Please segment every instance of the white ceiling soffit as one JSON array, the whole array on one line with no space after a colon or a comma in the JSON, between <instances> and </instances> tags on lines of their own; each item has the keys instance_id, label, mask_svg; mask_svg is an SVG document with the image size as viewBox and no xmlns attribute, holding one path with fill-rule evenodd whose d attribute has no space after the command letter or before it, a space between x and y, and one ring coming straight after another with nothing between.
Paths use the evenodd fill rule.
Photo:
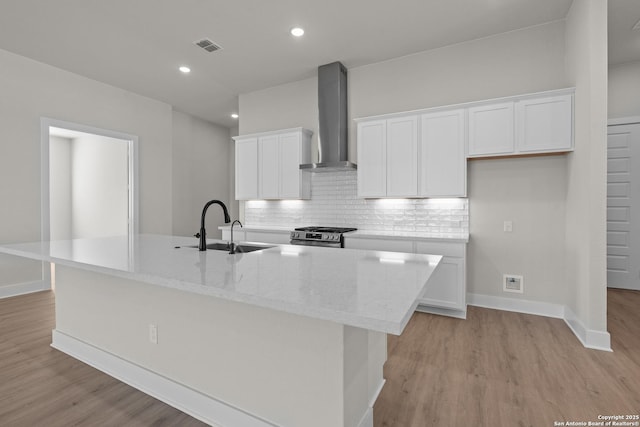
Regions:
<instances>
[{"instance_id":1,"label":"white ceiling soffit","mask_svg":"<svg viewBox=\"0 0 640 427\"><path fill-rule=\"evenodd\" d=\"M3 0L0 4L0 48L109 84L165 102L184 112L230 127L237 123L229 115L238 109L238 94L245 93L315 76L318 66L338 60L351 68L418 52L564 18L572 0L405 0L398 2L383 0L244 0L240 1L206 0L67 0L63 2L35 0ZM208 38L225 48L209 54L193 43ZM288 31L296 25L305 29L305 37L293 38ZM193 70L187 75L177 71L182 64Z\"/></svg>"}]
</instances>

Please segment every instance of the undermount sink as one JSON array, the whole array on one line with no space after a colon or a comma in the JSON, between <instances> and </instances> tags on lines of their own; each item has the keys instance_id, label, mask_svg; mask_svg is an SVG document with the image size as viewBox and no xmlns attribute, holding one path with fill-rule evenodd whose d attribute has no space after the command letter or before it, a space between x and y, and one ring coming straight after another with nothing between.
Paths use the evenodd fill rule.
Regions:
<instances>
[{"instance_id":1,"label":"undermount sink","mask_svg":"<svg viewBox=\"0 0 640 427\"><path fill-rule=\"evenodd\" d=\"M271 248L274 246L265 245L250 244L237 244L236 247L236 253L246 253ZM219 242L215 243L208 243L206 246L207 250L216 250L225 251L229 252L230 248L228 243L222 243ZM198 245L190 245L188 246L182 246L182 248L198 248Z\"/></svg>"}]
</instances>

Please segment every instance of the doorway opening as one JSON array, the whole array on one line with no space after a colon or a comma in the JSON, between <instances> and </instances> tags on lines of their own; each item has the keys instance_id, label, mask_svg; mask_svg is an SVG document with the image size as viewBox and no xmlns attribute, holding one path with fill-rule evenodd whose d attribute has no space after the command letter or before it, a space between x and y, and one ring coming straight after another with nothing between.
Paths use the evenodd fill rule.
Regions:
<instances>
[{"instance_id":1,"label":"doorway opening","mask_svg":"<svg viewBox=\"0 0 640 427\"><path fill-rule=\"evenodd\" d=\"M131 242L138 229L137 156L138 136L43 117L41 121L42 241L115 236L127 236ZM43 268L44 279L49 282L52 276L48 268Z\"/></svg>"}]
</instances>

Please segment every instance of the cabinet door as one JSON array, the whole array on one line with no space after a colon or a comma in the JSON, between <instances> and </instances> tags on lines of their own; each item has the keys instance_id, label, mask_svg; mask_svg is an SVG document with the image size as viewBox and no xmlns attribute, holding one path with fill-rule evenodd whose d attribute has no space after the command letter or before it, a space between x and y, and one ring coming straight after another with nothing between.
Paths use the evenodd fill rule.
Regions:
<instances>
[{"instance_id":1,"label":"cabinet door","mask_svg":"<svg viewBox=\"0 0 640 427\"><path fill-rule=\"evenodd\" d=\"M428 281L426 289L422 297L418 300L420 304L449 309L462 310L466 310L466 301L464 281L464 260L460 258L443 257L440 263Z\"/></svg>"},{"instance_id":2,"label":"cabinet door","mask_svg":"<svg viewBox=\"0 0 640 427\"><path fill-rule=\"evenodd\" d=\"M279 139L277 135L272 135L259 138L259 160L260 164L259 183L259 196L263 199L277 199L279 196L279 178L280 160Z\"/></svg>"},{"instance_id":3,"label":"cabinet door","mask_svg":"<svg viewBox=\"0 0 640 427\"><path fill-rule=\"evenodd\" d=\"M301 173L300 168L301 158L300 133L280 134L280 180L279 197L285 199L293 199L300 198L300 191Z\"/></svg>"},{"instance_id":4,"label":"cabinet door","mask_svg":"<svg viewBox=\"0 0 640 427\"><path fill-rule=\"evenodd\" d=\"M358 166L357 173L358 197L385 197L387 192L386 183L386 165L387 161L386 156L386 120L378 120L380 121L362 122L358 124L357 139L357 148Z\"/></svg>"},{"instance_id":5,"label":"cabinet door","mask_svg":"<svg viewBox=\"0 0 640 427\"><path fill-rule=\"evenodd\" d=\"M417 130L418 116L405 117L392 119L387 120L387 129L386 152L387 160L386 164L387 168L386 174L387 184L387 190L386 195L392 197L417 196L418 192L418 173L417 138L418 134Z\"/></svg>"},{"instance_id":6,"label":"cabinet door","mask_svg":"<svg viewBox=\"0 0 640 427\"><path fill-rule=\"evenodd\" d=\"M519 101L516 106L517 122L517 147L519 152L568 151L573 148L573 142L572 131L573 127L572 112L572 95L559 96Z\"/></svg>"},{"instance_id":7,"label":"cabinet door","mask_svg":"<svg viewBox=\"0 0 640 427\"><path fill-rule=\"evenodd\" d=\"M450 197L466 195L466 158L464 150L465 136L465 113L463 109L421 115L420 152L420 195L427 197Z\"/></svg>"},{"instance_id":8,"label":"cabinet door","mask_svg":"<svg viewBox=\"0 0 640 427\"><path fill-rule=\"evenodd\" d=\"M508 103L493 104L474 107L468 109L469 119L469 124L468 153L469 157L505 154L513 153L515 149L514 120L514 102L506 102Z\"/></svg>"},{"instance_id":9,"label":"cabinet door","mask_svg":"<svg viewBox=\"0 0 640 427\"><path fill-rule=\"evenodd\" d=\"M235 186L236 200L258 199L258 142L257 138L249 138L244 140L237 140L235 144Z\"/></svg>"}]
</instances>

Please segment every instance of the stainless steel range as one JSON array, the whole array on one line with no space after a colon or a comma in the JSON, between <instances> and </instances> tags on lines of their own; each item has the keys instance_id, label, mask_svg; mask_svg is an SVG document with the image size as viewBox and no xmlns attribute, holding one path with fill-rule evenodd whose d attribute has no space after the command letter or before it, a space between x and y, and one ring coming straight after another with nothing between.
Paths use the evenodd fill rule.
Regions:
<instances>
[{"instance_id":1,"label":"stainless steel range","mask_svg":"<svg viewBox=\"0 0 640 427\"><path fill-rule=\"evenodd\" d=\"M313 226L311 227L305 227L297 228L290 233L291 244L296 245L317 246L343 248L344 246L344 239L343 234L349 232L358 230L355 228L327 227Z\"/></svg>"}]
</instances>

